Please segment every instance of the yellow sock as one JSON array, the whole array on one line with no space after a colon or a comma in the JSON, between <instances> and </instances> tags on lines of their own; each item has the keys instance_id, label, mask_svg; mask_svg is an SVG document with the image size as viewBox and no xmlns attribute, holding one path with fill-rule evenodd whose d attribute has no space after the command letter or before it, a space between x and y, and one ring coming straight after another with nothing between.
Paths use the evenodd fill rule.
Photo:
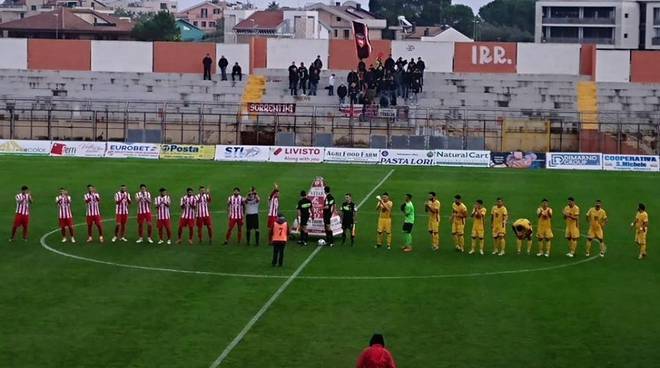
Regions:
<instances>
[{"instance_id":1,"label":"yellow sock","mask_svg":"<svg viewBox=\"0 0 660 368\"><path fill-rule=\"evenodd\" d=\"M549 241L546 241L546 254L550 254L551 250L551 240L547 240Z\"/></svg>"},{"instance_id":2,"label":"yellow sock","mask_svg":"<svg viewBox=\"0 0 660 368\"><path fill-rule=\"evenodd\" d=\"M517 251L519 253L521 252L522 248L522 241L521 239L517 239L516 241Z\"/></svg>"},{"instance_id":3,"label":"yellow sock","mask_svg":"<svg viewBox=\"0 0 660 368\"><path fill-rule=\"evenodd\" d=\"M641 244L640 247L640 255L645 256L646 254L646 244Z\"/></svg>"},{"instance_id":4,"label":"yellow sock","mask_svg":"<svg viewBox=\"0 0 660 368\"><path fill-rule=\"evenodd\" d=\"M485 240L484 239L480 239L479 242L480 251L483 252L485 244Z\"/></svg>"},{"instance_id":5,"label":"yellow sock","mask_svg":"<svg viewBox=\"0 0 660 368\"><path fill-rule=\"evenodd\" d=\"M532 240L528 240L527 245L527 253L530 253L532 248Z\"/></svg>"},{"instance_id":6,"label":"yellow sock","mask_svg":"<svg viewBox=\"0 0 660 368\"><path fill-rule=\"evenodd\" d=\"M588 255L591 251L592 245L592 240L587 240L586 243L586 252Z\"/></svg>"},{"instance_id":7,"label":"yellow sock","mask_svg":"<svg viewBox=\"0 0 660 368\"><path fill-rule=\"evenodd\" d=\"M607 250L606 243L605 245L604 241L601 241L600 244L600 252L603 254L605 254Z\"/></svg>"},{"instance_id":8,"label":"yellow sock","mask_svg":"<svg viewBox=\"0 0 660 368\"><path fill-rule=\"evenodd\" d=\"M476 243L478 241L474 238L472 238L471 243L471 251L475 251L476 247Z\"/></svg>"},{"instance_id":9,"label":"yellow sock","mask_svg":"<svg viewBox=\"0 0 660 368\"><path fill-rule=\"evenodd\" d=\"M465 243L464 235L459 235L458 237L458 241L460 249L463 251L464 251L464 241Z\"/></svg>"},{"instance_id":10,"label":"yellow sock","mask_svg":"<svg viewBox=\"0 0 660 368\"><path fill-rule=\"evenodd\" d=\"M437 232L433 232L432 235L432 244L434 247L438 247L439 245L439 234Z\"/></svg>"},{"instance_id":11,"label":"yellow sock","mask_svg":"<svg viewBox=\"0 0 660 368\"><path fill-rule=\"evenodd\" d=\"M392 235L391 233L387 233L386 237L387 241L387 246L391 246L392 239Z\"/></svg>"},{"instance_id":12,"label":"yellow sock","mask_svg":"<svg viewBox=\"0 0 660 368\"><path fill-rule=\"evenodd\" d=\"M381 233L377 233L377 240L376 244L380 246L381 244L382 246L382 240L383 234Z\"/></svg>"}]
</instances>

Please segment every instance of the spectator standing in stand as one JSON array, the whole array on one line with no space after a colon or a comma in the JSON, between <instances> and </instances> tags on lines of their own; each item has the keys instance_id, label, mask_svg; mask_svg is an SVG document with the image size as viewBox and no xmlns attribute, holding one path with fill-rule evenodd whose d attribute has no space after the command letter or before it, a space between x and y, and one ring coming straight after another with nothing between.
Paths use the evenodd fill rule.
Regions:
<instances>
[{"instance_id":1,"label":"spectator standing in stand","mask_svg":"<svg viewBox=\"0 0 660 368\"><path fill-rule=\"evenodd\" d=\"M341 83L337 90L337 94L339 98L339 102L340 104L344 104L345 103L345 99L348 93L348 89L345 84Z\"/></svg>"},{"instance_id":2,"label":"spectator standing in stand","mask_svg":"<svg viewBox=\"0 0 660 368\"><path fill-rule=\"evenodd\" d=\"M213 59L209 56L211 55L207 53L203 59L202 61L203 67L203 80L211 80L211 67L213 63Z\"/></svg>"},{"instance_id":3,"label":"spectator standing in stand","mask_svg":"<svg viewBox=\"0 0 660 368\"><path fill-rule=\"evenodd\" d=\"M300 88L302 89L303 95L307 95L307 89L309 77L308 69L305 66L303 62L301 62L299 67L298 69L298 73Z\"/></svg>"},{"instance_id":4,"label":"spectator standing in stand","mask_svg":"<svg viewBox=\"0 0 660 368\"><path fill-rule=\"evenodd\" d=\"M290 95L293 96L297 96L298 94L298 84L299 78L298 73L298 69L295 64L295 62L292 62L292 65L288 68L289 78L289 83Z\"/></svg>"},{"instance_id":5,"label":"spectator standing in stand","mask_svg":"<svg viewBox=\"0 0 660 368\"><path fill-rule=\"evenodd\" d=\"M219 60L218 65L221 71L221 79L222 81L226 81L227 79L227 75L226 70L228 66L228 61L225 57L223 54Z\"/></svg>"}]
</instances>

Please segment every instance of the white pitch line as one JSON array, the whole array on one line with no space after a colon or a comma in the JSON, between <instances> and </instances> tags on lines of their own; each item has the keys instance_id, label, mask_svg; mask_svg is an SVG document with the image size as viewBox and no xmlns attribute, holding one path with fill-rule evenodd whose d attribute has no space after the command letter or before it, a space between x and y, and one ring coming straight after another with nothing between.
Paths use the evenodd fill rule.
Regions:
<instances>
[{"instance_id":1,"label":"white pitch line","mask_svg":"<svg viewBox=\"0 0 660 368\"><path fill-rule=\"evenodd\" d=\"M268 310L271 306L298 276L303 270L321 250L324 247L317 247L275 292L253 317L248 322L239 333L213 362L211 363L210 368L218 368L227 357L237 346L251 329ZM369 198L393 173L395 169L392 169L364 198L358 205L358 208L366 202Z\"/></svg>"}]
</instances>

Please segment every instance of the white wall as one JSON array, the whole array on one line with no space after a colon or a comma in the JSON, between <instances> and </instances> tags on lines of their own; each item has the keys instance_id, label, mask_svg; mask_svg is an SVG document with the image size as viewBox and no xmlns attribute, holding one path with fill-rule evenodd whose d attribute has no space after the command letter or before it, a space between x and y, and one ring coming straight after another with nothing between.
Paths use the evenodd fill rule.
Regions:
<instances>
[{"instance_id":1,"label":"white wall","mask_svg":"<svg viewBox=\"0 0 660 368\"><path fill-rule=\"evenodd\" d=\"M596 63L595 80L598 82L629 82L630 76L630 70L631 56L629 50L597 50L596 55Z\"/></svg>"},{"instance_id":2,"label":"white wall","mask_svg":"<svg viewBox=\"0 0 660 368\"><path fill-rule=\"evenodd\" d=\"M328 60L329 40L281 39L268 39L267 46L267 68L272 69L287 69L294 60L298 66L302 62L307 66L317 58L319 54L323 63L323 69L327 69L328 65Z\"/></svg>"},{"instance_id":3,"label":"white wall","mask_svg":"<svg viewBox=\"0 0 660 368\"><path fill-rule=\"evenodd\" d=\"M235 62L238 62L241 67L244 74L249 74L250 68L250 48L249 44L216 44L216 57L213 59L217 62L224 55L230 64L227 68L227 73L231 75L231 70ZM220 68L216 68L217 75L221 73Z\"/></svg>"},{"instance_id":4,"label":"white wall","mask_svg":"<svg viewBox=\"0 0 660 368\"><path fill-rule=\"evenodd\" d=\"M91 46L91 67L92 71L127 72L153 72L153 50L152 43L148 42L122 41L92 41Z\"/></svg>"},{"instance_id":5,"label":"white wall","mask_svg":"<svg viewBox=\"0 0 660 368\"><path fill-rule=\"evenodd\" d=\"M517 52L517 70L518 74L552 74L579 75L580 67L580 51L581 45L577 44L548 44L526 43L518 43Z\"/></svg>"},{"instance_id":6,"label":"white wall","mask_svg":"<svg viewBox=\"0 0 660 368\"><path fill-rule=\"evenodd\" d=\"M407 41L392 41L392 56L396 61L400 56L406 60L413 58L416 60L420 56L425 63L426 67L426 71L435 72L444 72L449 73L453 71L454 47L454 43L448 42Z\"/></svg>"},{"instance_id":7,"label":"white wall","mask_svg":"<svg viewBox=\"0 0 660 368\"><path fill-rule=\"evenodd\" d=\"M0 38L0 69L20 69L27 70L27 39Z\"/></svg>"}]
</instances>

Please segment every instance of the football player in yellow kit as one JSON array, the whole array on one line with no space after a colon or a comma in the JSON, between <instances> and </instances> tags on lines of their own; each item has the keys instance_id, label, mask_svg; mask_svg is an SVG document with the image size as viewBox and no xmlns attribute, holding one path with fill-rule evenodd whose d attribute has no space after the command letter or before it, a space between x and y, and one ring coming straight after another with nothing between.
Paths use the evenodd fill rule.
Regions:
<instances>
[{"instance_id":1,"label":"football player in yellow kit","mask_svg":"<svg viewBox=\"0 0 660 368\"><path fill-rule=\"evenodd\" d=\"M589 224L586 246L586 256L589 258L593 240L598 240L600 247L600 257L604 257L606 252L606 246L604 240L604 228L607 223L608 219L606 211L602 207L602 201L597 200L594 206L587 211L586 218Z\"/></svg>"},{"instance_id":2,"label":"football player in yellow kit","mask_svg":"<svg viewBox=\"0 0 660 368\"><path fill-rule=\"evenodd\" d=\"M537 230L537 237L539 244L539 250L536 256L542 256L549 257L551 250L551 243L553 238L552 225L553 210L549 207L549 203L547 199L543 199L541 205L537 210L538 221Z\"/></svg>"},{"instance_id":3,"label":"football player in yellow kit","mask_svg":"<svg viewBox=\"0 0 660 368\"><path fill-rule=\"evenodd\" d=\"M479 252L482 256L484 253L484 244L485 222L487 211L483 206L483 201L479 199L474 206L471 215L473 219L473 223L471 237L472 238L471 247L469 254L474 254L476 250L477 241L479 244Z\"/></svg>"},{"instance_id":4,"label":"football player in yellow kit","mask_svg":"<svg viewBox=\"0 0 660 368\"><path fill-rule=\"evenodd\" d=\"M466 219L468 215L468 211L466 205L462 201L461 195L458 194L454 196L454 201L452 204L452 213L451 218L452 228L451 230L454 241L455 248L457 251L464 252L464 231Z\"/></svg>"},{"instance_id":5,"label":"football player in yellow kit","mask_svg":"<svg viewBox=\"0 0 660 368\"><path fill-rule=\"evenodd\" d=\"M494 244L493 245L493 255L501 253L504 254L506 246L505 241L506 231L506 227L508 219L508 211L504 203L503 199L498 197L495 206L492 207L491 214L492 235Z\"/></svg>"},{"instance_id":6,"label":"football player in yellow kit","mask_svg":"<svg viewBox=\"0 0 660 368\"><path fill-rule=\"evenodd\" d=\"M643 260L647 255L647 238L649 217L644 204L639 202L637 213L634 221L631 225L635 230L635 243L640 247L638 259Z\"/></svg>"},{"instance_id":7,"label":"football player in yellow kit","mask_svg":"<svg viewBox=\"0 0 660 368\"><path fill-rule=\"evenodd\" d=\"M522 249L523 240L527 240L527 254L531 254L532 242L532 235L533 231L531 222L527 219L522 218L515 221L512 225L514 231L516 236L517 248L517 253L521 255Z\"/></svg>"},{"instance_id":8,"label":"football player in yellow kit","mask_svg":"<svg viewBox=\"0 0 660 368\"><path fill-rule=\"evenodd\" d=\"M577 242L580 236L579 222L580 208L576 205L574 197L569 197L567 206L564 207L563 211L563 215L566 222L565 232L565 236L568 241L569 247L569 252L565 255L569 257L574 257L576 252L577 246Z\"/></svg>"},{"instance_id":9,"label":"football player in yellow kit","mask_svg":"<svg viewBox=\"0 0 660 368\"><path fill-rule=\"evenodd\" d=\"M440 217L440 213L441 205L439 200L437 200L435 192L430 192L427 200L425 204L425 210L428 214L428 231L431 236L432 248L435 251L439 250L439 235Z\"/></svg>"}]
</instances>

